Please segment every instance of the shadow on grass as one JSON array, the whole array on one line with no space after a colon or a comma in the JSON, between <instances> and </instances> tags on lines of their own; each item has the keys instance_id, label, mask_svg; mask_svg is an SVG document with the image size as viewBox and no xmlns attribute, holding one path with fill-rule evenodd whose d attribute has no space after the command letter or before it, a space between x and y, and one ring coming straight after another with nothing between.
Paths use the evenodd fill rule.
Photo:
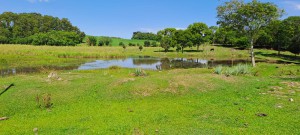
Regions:
<instances>
[{"instance_id":1,"label":"shadow on grass","mask_svg":"<svg viewBox=\"0 0 300 135\"><path fill-rule=\"evenodd\" d=\"M184 52L203 52L203 50L184 50ZM177 52L176 50L168 50L167 52ZM165 50L160 50L158 51L153 51L156 52L166 52ZM181 53L181 49L180 51L177 53Z\"/></svg>"},{"instance_id":2,"label":"shadow on grass","mask_svg":"<svg viewBox=\"0 0 300 135\"><path fill-rule=\"evenodd\" d=\"M293 62L297 64L300 64L300 56L298 55L299 56L291 55L282 54L278 55L277 53L273 53L269 54L261 52L256 52L256 55L261 55L267 57L279 58L285 60Z\"/></svg>"},{"instance_id":3,"label":"shadow on grass","mask_svg":"<svg viewBox=\"0 0 300 135\"><path fill-rule=\"evenodd\" d=\"M293 78L279 78L283 81L287 81L300 82L300 77L297 77Z\"/></svg>"}]
</instances>

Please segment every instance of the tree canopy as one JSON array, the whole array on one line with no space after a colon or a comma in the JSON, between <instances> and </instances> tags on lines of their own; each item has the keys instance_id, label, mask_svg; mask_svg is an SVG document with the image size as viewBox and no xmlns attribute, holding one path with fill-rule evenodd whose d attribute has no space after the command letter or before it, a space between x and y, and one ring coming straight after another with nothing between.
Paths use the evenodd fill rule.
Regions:
<instances>
[{"instance_id":1,"label":"tree canopy","mask_svg":"<svg viewBox=\"0 0 300 135\"><path fill-rule=\"evenodd\" d=\"M255 67L255 63L253 47L255 41L258 37L259 32L262 27L266 26L271 22L278 19L282 14L284 10L280 10L277 6L272 3L268 2L264 3L256 0L252 0L251 2L246 3L242 0L232 0L230 1L225 3L217 8L218 12L218 16L217 16L219 20L218 22L222 27L226 27L230 29L235 30L246 35L248 38L251 45L251 53L252 63Z\"/></svg>"},{"instance_id":2,"label":"tree canopy","mask_svg":"<svg viewBox=\"0 0 300 135\"><path fill-rule=\"evenodd\" d=\"M39 44L37 43L45 44L45 42L29 42L34 38L38 38L33 40L35 41L39 40L43 35L51 36L51 40L58 40L54 42L50 40L51 44L57 44L63 42L65 43L62 45L71 45L75 44L80 43L85 36L85 34L78 29L78 27L72 25L70 21L65 18L59 19L59 18L46 15L42 15L38 13L18 13L20 14L9 12L5 12L0 15L0 43L4 44ZM53 37L53 33L59 34L55 37ZM76 36L73 35L76 34ZM75 41L70 41L73 40Z\"/></svg>"}]
</instances>

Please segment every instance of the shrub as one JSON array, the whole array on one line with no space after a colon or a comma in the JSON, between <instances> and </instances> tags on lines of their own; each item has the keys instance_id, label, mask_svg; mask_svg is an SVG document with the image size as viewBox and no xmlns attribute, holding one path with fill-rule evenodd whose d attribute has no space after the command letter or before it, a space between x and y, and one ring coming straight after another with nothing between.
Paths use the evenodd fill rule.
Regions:
<instances>
[{"instance_id":1,"label":"shrub","mask_svg":"<svg viewBox=\"0 0 300 135\"><path fill-rule=\"evenodd\" d=\"M88 37L87 38L87 44L90 46L95 46L97 42L97 41L96 37L90 36Z\"/></svg>"},{"instance_id":2,"label":"shrub","mask_svg":"<svg viewBox=\"0 0 300 135\"><path fill-rule=\"evenodd\" d=\"M122 41L121 43L120 41L119 46L121 46L125 45Z\"/></svg>"},{"instance_id":3,"label":"shrub","mask_svg":"<svg viewBox=\"0 0 300 135\"><path fill-rule=\"evenodd\" d=\"M43 108L50 109L53 105L53 103L51 101L51 94L45 94L43 95L37 95L36 98L37 105L39 108Z\"/></svg>"},{"instance_id":4,"label":"shrub","mask_svg":"<svg viewBox=\"0 0 300 135\"><path fill-rule=\"evenodd\" d=\"M144 46L146 47L150 47L151 44L150 41L144 41Z\"/></svg>"},{"instance_id":5,"label":"shrub","mask_svg":"<svg viewBox=\"0 0 300 135\"><path fill-rule=\"evenodd\" d=\"M153 41L151 44L152 47L157 47L157 42Z\"/></svg>"},{"instance_id":6,"label":"shrub","mask_svg":"<svg viewBox=\"0 0 300 135\"><path fill-rule=\"evenodd\" d=\"M241 75L250 74L251 72L249 66L246 64L238 64L238 65L231 67L223 68L222 66L218 66L215 68L215 72L216 74L220 74L224 73L226 76L235 75Z\"/></svg>"},{"instance_id":7,"label":"shrub","mask_svg":"<svg viewBox=\"0 0 300 135\"><path fill-rule=\"evenodd\" d=\"M103 42L105 41L99 40L98 46L104 46L105 43Z\"/></svg>"},{"instance_id":8,"label":"shrub","mask_svg":"<svg viewBox=\"0 0 300 135\"><path fill-rule=\"evenodd\" d=\"M146 76L147 75L145 71L140 68L136 68L134 74L136 76Z\"/></svg>"},{"instance_id":9,"label":"shrub","mask_svg":"<svg viewBox=\"0 0 300 135\"><path fill-rule=\"evenodd\" d=\"M223 67L219 65L219 67L218 65L215 69L215 73L218 74L222 74L222 71Z\"/></svg>"},{"instance_id":10,"label":"shrub","mask_svg":"<svg viewBox=\"0 0 300 135\"><path fill-rule=\"evenodd\" d=\"M139 46L139 50L142 51L143 47L144 46Z\"/></svg>"},{"instance_id":11,"label":"shrub","mask_svg":"<svg viewBox=\"0 0 300 135\"><path fill-rule=\"evenodd\" d=\"M111 65L108 69L112 70L121 69L121 67L114 65L112 67Z\"/></svg>"}]
</instances>

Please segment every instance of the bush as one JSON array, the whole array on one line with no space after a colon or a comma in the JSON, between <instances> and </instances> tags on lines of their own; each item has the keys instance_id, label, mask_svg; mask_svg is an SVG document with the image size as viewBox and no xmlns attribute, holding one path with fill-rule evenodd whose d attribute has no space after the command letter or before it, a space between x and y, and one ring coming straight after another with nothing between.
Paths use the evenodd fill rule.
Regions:
<instances>
[{"instance_id":1,"label":"bush","mask_svg":"<svg viewBox=\"0 0 300 135\"><path fill-rule=\"evenodd\" d=\"M151 44L152 47L157 47L157 42L153 41Z\"/></svg>"},{"instance_id":2,"label":"bush","mask_svg":"<svg viewBox=\"0 0 300 135\"><path fill-rule=\"evenodd\" d=\"M98 45L99 46L104 46L105 43L103 42L105 41L99 40Z\"/></svg>"},{"instance_id":3,"label":"bush","mask_svg":"<svg viewBox=\"0 0 300 135\"><path fill-rule=\"evenodd\" d=\"M143 47L144 46L139 46L139 50L142 51Z\"/></svg>"},{"instance_id":4,"label":"bush","mask_svg":"<svg viewBox=\"0 0 300 135\"><path fill-rule=\"evenodd\" d=\"M144 41L144 46L146 47L150 47L151 44L150 41Z\"/></svg>"},{"instance_id":5,"label":"bush","mask_svg":"<svg viewBox=\"0 0 300 135\"><path fill-rule=\"evenodd\" d=\"M222 71L223 67L221 66L217 66L215 69L215 73L218 74L222 74Z\"/></svg>"},{"instance_id":6,"label":"bush","mask_svg":"<svg viewBox=\"0 0 300 135\"><path fill-rule=\"evenodd\" d=\"M221 66L217 66L215 69L215 73L218 74L222 74L224 71L224 73L226 76L235 75L241 75L250 74L251 72L249 66L246 64L238 64L238 65L231 67L224 68Z\"/></svg>"},{"instance_id":7,"label":"bush","mask_svg":"<svg viewBox=\"0 0 300 135\"><path fill-rule=\"evenodd\" d=\"M90 37L87 37L87 44L90 46L95 46L97 42L97 41L96 37L92 36L88 36Z\"/></svg>"},{"instance_id":8,"label":"bush","mask_svg":"<svg viewBox=\"0 0 300 135\"><path fill-rule=\"evenodd\" d=\"M135 69L134 75L137 76L146 76L147 75L145 71L140 68L136 68L138 69Z\"/></svg>"},{"instance_id":9,"label":"bush","mask_svg":"<svg viewBox=\"0 0 300 135\"><path fill-rule=\"evenodd\" d=\"M114 65L112 67L111 65L108 69L112 70L121 69L121 67Z\"/></svg>"},{"instance_id":10,"label":"bush","mask_svg":"<svg viewBox=\"0 0 300 135\"><path fill-rule=\"evenodd\" d=\"M120 41L119 46L121 46L125 45L122 41L121 43Z\"/></svg>"}]
</instances>

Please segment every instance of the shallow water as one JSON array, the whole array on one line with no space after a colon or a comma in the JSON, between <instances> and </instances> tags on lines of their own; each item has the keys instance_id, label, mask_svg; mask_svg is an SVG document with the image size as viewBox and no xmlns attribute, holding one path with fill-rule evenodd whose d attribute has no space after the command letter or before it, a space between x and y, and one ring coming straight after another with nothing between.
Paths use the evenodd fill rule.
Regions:
<instances>
[{"instance_id":1,"label":"shallow water","mask_svg":"<svg viewBox=\"0 0 300 135\"><path fill-rule=\"evenodd\" d=\"M80 65L78 69L81 70L101 69L105 69L110 67L113 66L118 66L124 68L138 68L156 70L165 70L179 68L205 68L214 67L218 65L222 65L231 66L241 63L250 63L246 60L209 60L197 59L177 58L164 58L144 57L139 57L135 58L116 59L106 60L98 60Z\"/></svg>"},{"instance_id":2,"label":"shallow water","mask_svg":"<svg viewBox=\"0 0 300 135\"><path fill-rule=\"evenodd\" d=\"M6 76L20 74L26 74L39 72L53 70L87 70L102 69L106 69L112 66L118 66L124 68L139 68L151 70L166 70L180 68L185 68L183 69L192 68L211 68L215 67L219 65L230 66L236 65L240 63L244 63L243 64L247 63L251 64L249 60L209 60L199 59L193 58L195 59L179 58L159 58L144 56L140 56L142 57L132 57L121 59L117 59L97 60L89 62L76 66L60 67L62 66L53 66L31 67L19 67L7 69L0 70L0 76Z\"/></svg>"}]
</instances>

